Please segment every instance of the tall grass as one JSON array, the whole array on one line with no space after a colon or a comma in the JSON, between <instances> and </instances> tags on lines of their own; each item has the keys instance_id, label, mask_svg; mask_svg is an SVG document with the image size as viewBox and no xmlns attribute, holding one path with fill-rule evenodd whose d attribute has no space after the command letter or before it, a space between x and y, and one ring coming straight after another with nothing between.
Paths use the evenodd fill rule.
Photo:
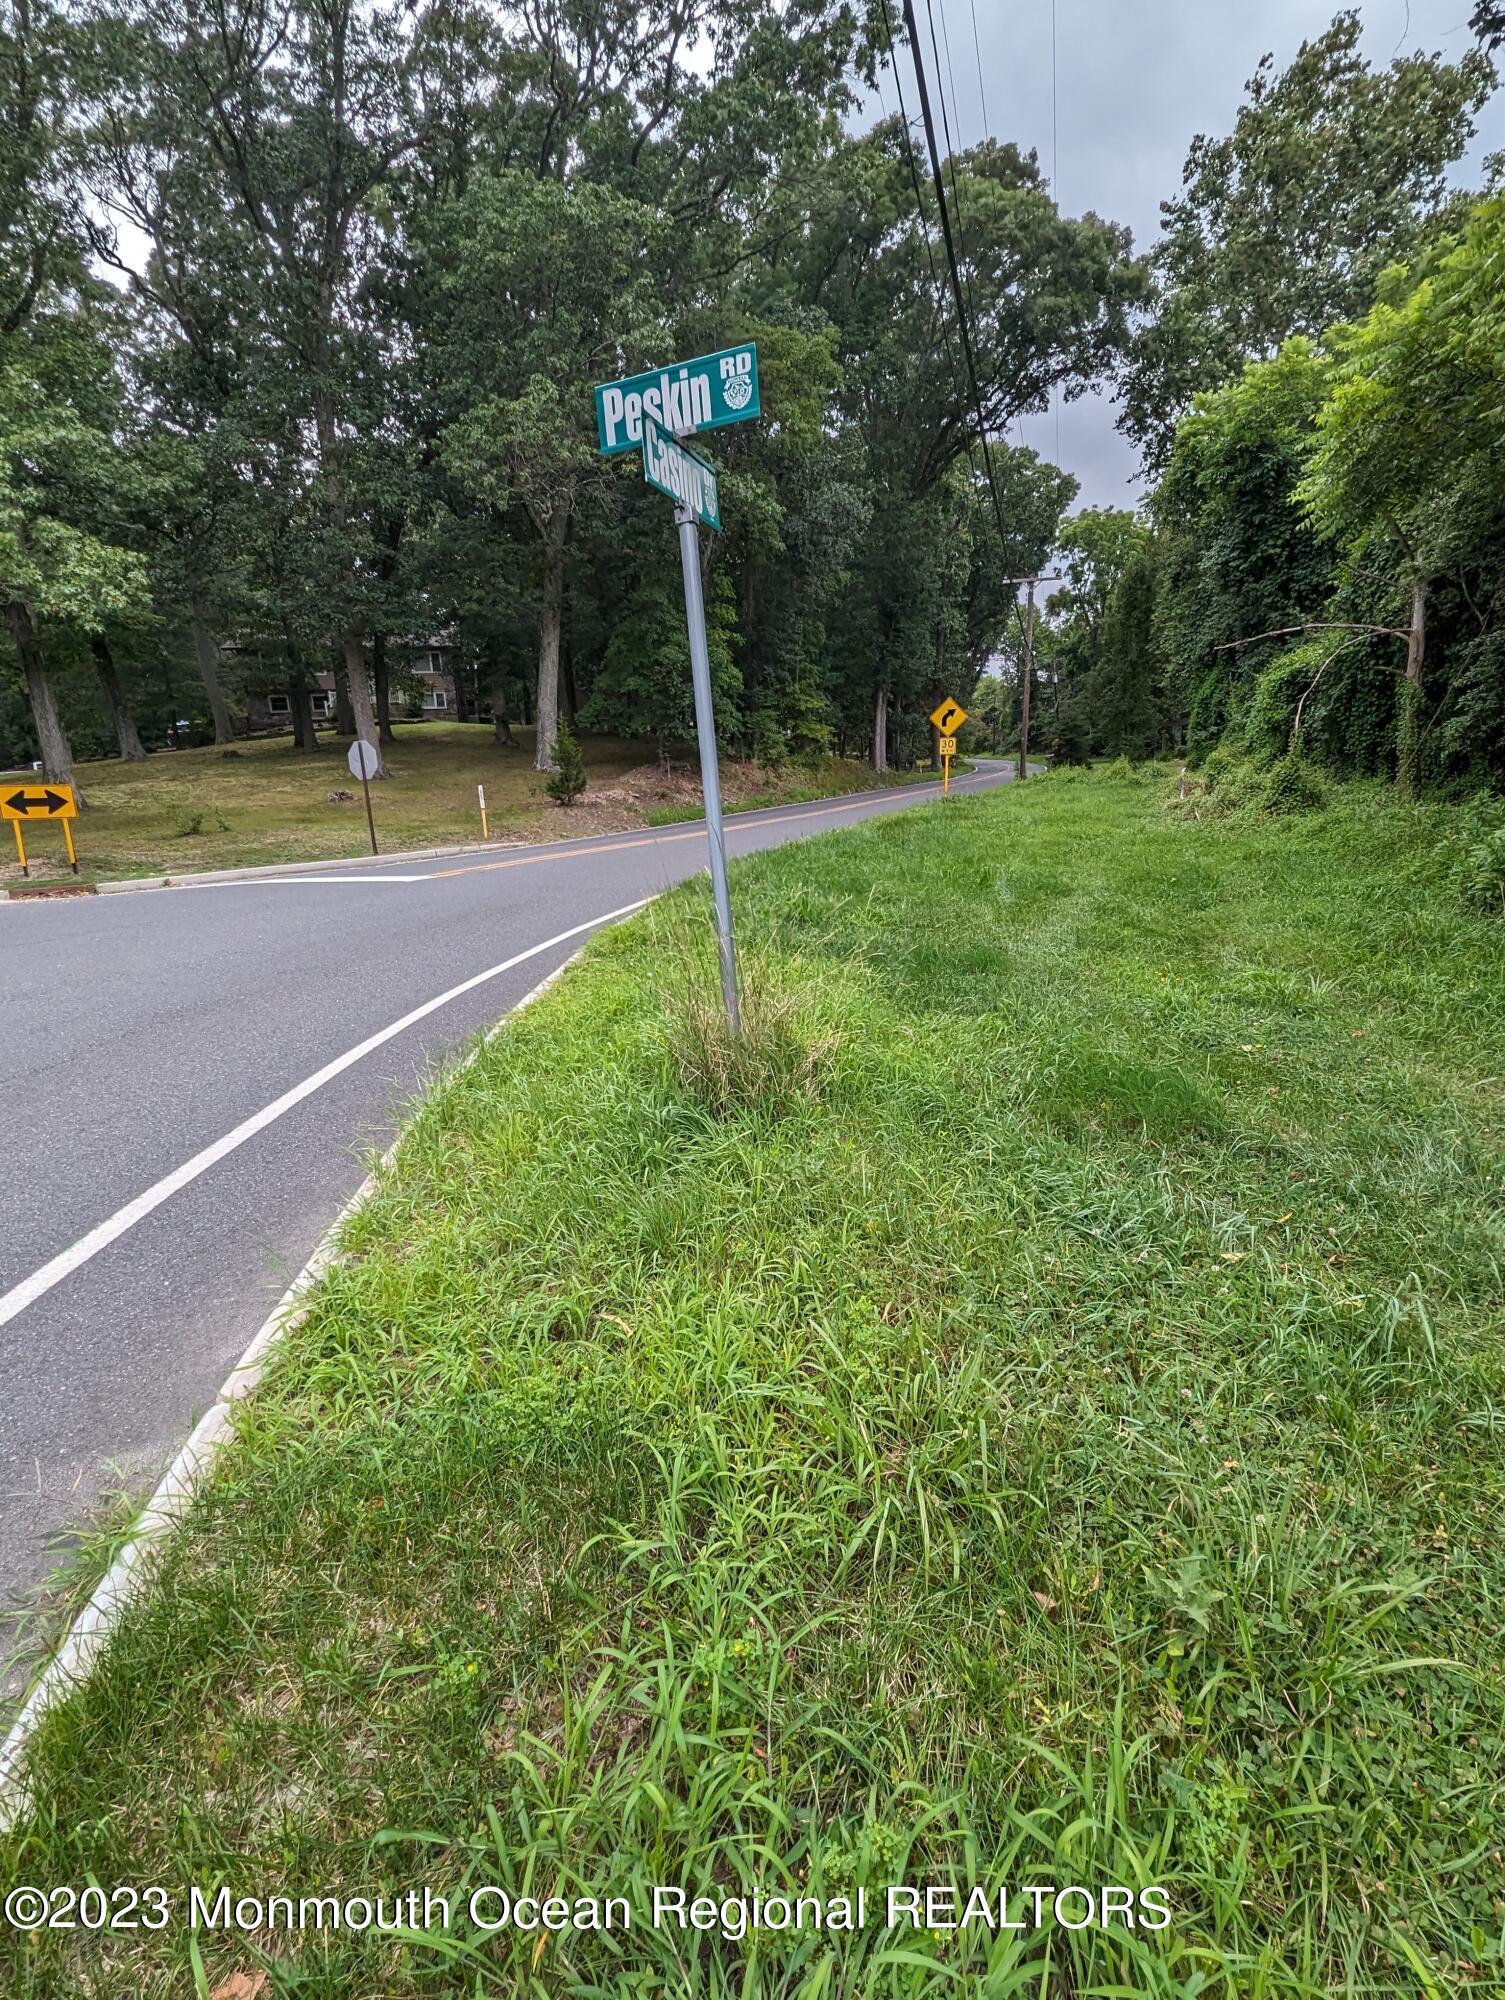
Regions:
<instances>
[{"instance_id":1,"label":"tall grass","mask_svg":"<svg viewBox=\"0 0 1505 2000\"><path fill-rule=\"evenodd\" d=\"M1169 1928L713 1933L476 1934L195 1938L204 1991L242 1970L301 2000L535 1996L1219 1995L1221 1999L1484 1993L1501 1981L1502 1553L1501 927L1418 890L1425 824L1369 803L1301 823L1179 825L1163 814L1159 782L1093 777L950 803L758 858L733 873L754 1027L740 1055L719 1038L704 886L593 946L588 962L424 1105L309 1315L240 1419L238 1440L99 1675L45 1730L32 1821L0 1846L0 1877L376 1893L426 1882L461 1906L468 1883L645 1898L650 1884L831 1893L904 1881L1165 1886ZM178 1924L160 1935L0 1937L8 1994L165 1997L196 1990L189 1938Z\"/></svg>"}]
</instances>

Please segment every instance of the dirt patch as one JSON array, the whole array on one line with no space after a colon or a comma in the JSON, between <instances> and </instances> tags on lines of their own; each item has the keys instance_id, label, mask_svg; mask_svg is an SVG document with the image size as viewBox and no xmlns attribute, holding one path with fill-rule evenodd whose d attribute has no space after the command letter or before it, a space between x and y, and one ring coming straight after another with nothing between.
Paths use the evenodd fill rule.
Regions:
<instances>
[{"instance_id":1,"label":"dirt patch","mask_svg":"<svg viewBox=\"0 0 1505 2000\"><path fill-rule=\"evenodd\" d=\"M553 809L545 818L533 813L525 824L506 827L505 839L533 844L546 843L568 837L640 830L652 814L670 811L703 811L703 796L698 767L675 763L667 772L656 762L633 768L603 784L592 784L573 807ZM720 770L723 803L730 807L755 800L777 803L779 793L791 787L791 772L754 762L722 760ZM883 782L864 770L864 782L871 784Z\"/></svg>"}]
</instances>

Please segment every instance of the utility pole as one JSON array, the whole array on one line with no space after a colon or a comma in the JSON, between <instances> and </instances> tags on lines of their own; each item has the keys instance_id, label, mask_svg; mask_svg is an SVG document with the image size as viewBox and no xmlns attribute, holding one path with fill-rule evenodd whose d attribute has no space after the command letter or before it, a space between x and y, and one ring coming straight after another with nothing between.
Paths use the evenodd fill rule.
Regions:
<instances>
[{"instance_id":1,"label":"utility pole","mask_svg":"<svg viewBox=\"0 0 1505 2000\"><path fill-rule=\"evenodd\" d=\"M1020 680L1020 715L1016 778L1020 780L1026 778L1032 693L1035 669L1035 585L1061 580L1061 573L1046 573L1036 575L1004 579L1006 585L1027 587L1027 607L1024 622L1024 659Z\"/></svg>"}]
</instances>

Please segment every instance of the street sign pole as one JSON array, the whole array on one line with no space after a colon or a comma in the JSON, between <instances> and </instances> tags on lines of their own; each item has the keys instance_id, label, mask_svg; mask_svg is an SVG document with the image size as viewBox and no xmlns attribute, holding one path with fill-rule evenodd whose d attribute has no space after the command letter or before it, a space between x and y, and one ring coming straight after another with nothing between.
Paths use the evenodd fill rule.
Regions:
<instances>
[{"instance_id":1,"label":"street sign pole","mask_svg":"<svg viewBox=\"0 0 1505 2000\"><path fill-rule=\"evenodd\" d=\"M359 775L362 784L372 855L379 854L369 787L369 778L377 768L379 757L376 747L358 736L352 744L347 756L347 762L353 775Z\"/></svg>"},{"instance_id":2,"label":"street sign pole","mask_svg":"<svg viewBox=\"0 0 1505 2000\"><path fill-rule=\"evenodd\" d=\"M641 375L598 385L595 391L599 449L606 457L640 447L644 481L674 501L679 540L722 991L731 1035L741 1037L738 980L726 860L711 679L700 568L698 529L701 522L714 532L722 528L716 468L688 447L686 437L759 416L761 410L756 345L746 344Z\"/></svg>"},{"instance_id":3,"label":"street sign pole","mask_svg":"<svg viewBox=\"0 0 1505 2000\"><path fill-rule=\"evenodd\" d=\"M675 515L679 536L699 751L710 858L722 991L732 1035L740 1037L740 1017L736 961L727 873L711 683L700 568L697 520L692 508L680 506Z\"/></svg>"}]
</instances>

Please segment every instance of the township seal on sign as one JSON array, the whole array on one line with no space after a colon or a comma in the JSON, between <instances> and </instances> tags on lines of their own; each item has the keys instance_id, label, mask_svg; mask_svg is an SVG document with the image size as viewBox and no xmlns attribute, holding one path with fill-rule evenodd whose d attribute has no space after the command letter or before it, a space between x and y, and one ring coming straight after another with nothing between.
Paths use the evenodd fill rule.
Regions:
<instances>
[{"instance_id":1,"label":"township seal on sign","mask_svg":"<svg viewBox=\"0 0 1505 2000\"><path fill-rule=\"evenodd\" d=\"M722 382L723 393L726 403L733 409L740 410L748 404L751 394L751 381L749 376L739 374L731 376Z\"/></svg>"}]
</instances>

